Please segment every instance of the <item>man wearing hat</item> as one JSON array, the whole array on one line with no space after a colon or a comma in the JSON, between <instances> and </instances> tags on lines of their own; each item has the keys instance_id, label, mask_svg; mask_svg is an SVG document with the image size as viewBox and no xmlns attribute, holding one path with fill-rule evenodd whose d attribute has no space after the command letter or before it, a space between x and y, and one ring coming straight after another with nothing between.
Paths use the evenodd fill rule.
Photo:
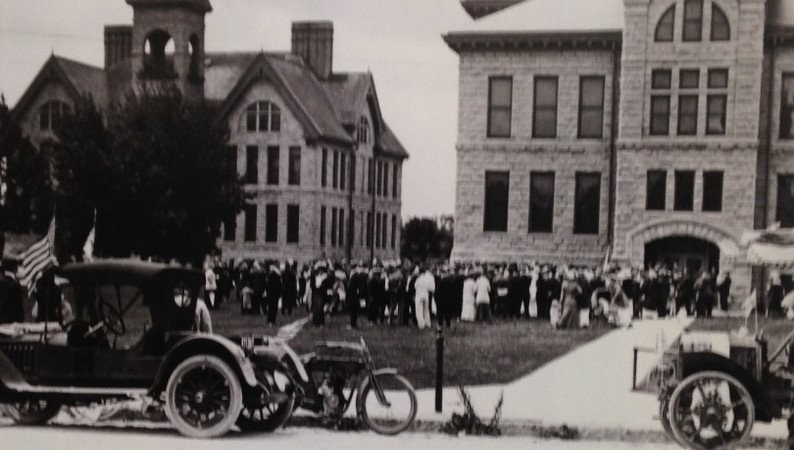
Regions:
<instances>
[{"instance_id":1,"label":"man wearing hat","mask_svg":"<svg viewBox=\"0 0 794 450\"><path fill-rule=\"evenodd\" d=\"M325 305L329 303L333 294L334 277L328 275L328 269L325 261L320 261L315 266L315 273L310 277L307 289L310 291L312 318L313 325L317 327L325 325Z\"/></svg>"},{"instance_id":2,"label":"man wearing hat","mask_svg":"<svg viewBox=\"0 0 794 450\"><path fill-rule=\"evenodd\" d=\"M443 326L450 327L452 318L454 311L456 284L456 280L454 275L448 266L444 264L441 268L435 296L438 326Z\"/></svg>"},{"instance_id":3,"label":"man wearing hat","mask_svg":"<svg viewBox=\"0 0 794 450\"><path fill-rule=\"evenodd\" d=\"M350 315L350 323L349 328L354 329L358 328L357 322L361 301L367 298L367 274L365 269L363 269L359 263L355 263L352 269L348 286L347 303L347 308Z\"/></svg>"},{"instance_id":4,"label":"man wearing hat","mask_svg":"<svg viewBox=\"0 0 794 450\"><path fill-rule=\"evenodd\" d=\"M376 261L371 271L367 286L368 302L368 318L373 323L378 323L382 325L385 321L386 293L386 281L384 278L382 268Z\"/></svg>"},{"instance_id":5,"label":"man wearing hat","mask_svg":"<svg viewBox=\"0 0 794 450\"><path fill-rule=\"evenodd\" d=\"M282 315L291 315L296 305L298 294L298 284L296 272L296 264L290 259L283 266L281 273L282 295Z\"/></svg>"}]
</instances>

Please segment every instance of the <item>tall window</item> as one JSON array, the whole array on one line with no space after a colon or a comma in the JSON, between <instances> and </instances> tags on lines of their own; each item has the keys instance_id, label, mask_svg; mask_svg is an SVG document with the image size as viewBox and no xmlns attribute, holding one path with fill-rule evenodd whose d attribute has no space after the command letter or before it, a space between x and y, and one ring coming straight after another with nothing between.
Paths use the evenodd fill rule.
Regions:
<instances>
[{"instance_id":1,"label":"tall window","mask_svg":"<svg viewBox=\"0 0 794 450\"><path fill-rule=\"evenodd\" d=\"M332 186L334 189L338 188L338 182L339 160L339 151L333 151L332 174Z\"/></svg>"},{"instance_id":2,"label":"tall window","mask_svg":"<svg viewBox=\"0 0 794 450\"><path fill-rule=\"evenodd\" d=\"M339 216L338 221L338 246L344 246L345 224L345 209L341 207L338 211Z\"/></svg>"},{"instance_id":3,"label":"tall window","mask_svg":"<svg viewBox=\"0 0 794 450\"><path fill-rule=\"evenodd\" d=\"M699 41L702 39L703 9L703 0L684 0L684 10L683 29L682 40L686 42Z\"/></svg>"},{"instance_id":4,"label":"tall window","mask_svg":"<svg viewBox=\"0 0 794 450\"><path fill-rule=\"evenodd\" d=\"M669 135L670 113L671 70L667 69L657 69L652 71L652 78L651 87L653 93L651 97L651 108L650 127L649 131L651 135Z\"/></svg>"},{"instance_id":5,"label":"tall window","mask_svg":"<svg viewBox=\"0 0 794 450\"><path fill-rule=\"evenodd\" d=\"M553 232L554 195L555 172L530 172L530 179L529 232Z\"/></svg>"},{"instance_id":6,"label":"tall window","mask_svg":"<svg viewBox=\"0 0 794 450\"><path fill-rule=\"evenodd\" d=\"M712 2L712 13L711 24L710 39L713 41L725 41L730 40L730 26L726 15L716 4Z\"/></svg>"},{"instance_id":7,"label":"tall window","mask_svg":"<svg viewBox=\"0 0 794 450\"><path fill-rule=\"evenodd\" d=\"M382 221L382 217L381 213L376 213L376 218L375 216L376 221L375 232L375 248L380 248L381 246L381 235Z\"/></svg>"},{"instance_id":8,"label":"tall window","mask_svg":"<svg viewBox=\"0 0 794 450\"><path fill-rule=\"evenodd\" d=\"M258 162L259 150L258 146L246 146L246 166L244 179L246 184L258 184Z\"/></svg>"},{"instance_id":9,"label":"tall window","mask_svg":"<svg viewBox=\"0 0 794 450\"><path fill-rule=\"evenodd\" d=\"M278 204L267 204L265 213L266 217L265 218L266 222L265 231L265 241L269 243L274 243L278 241Z\"/></svg>"},{"instance_id":10,"label":"tall window","mask_svg":"<svg viewBox=\"0 0 794 450\"><path fill-rule=\"evenodd\" d=\"M373 244L373 221L372 212L367 212L366 229L366 238L367 248L372 248Z\"/></svg>"},{"instance_id":11,"label":"tall window","mask_svg":"<svg viewBox=\"0 0 794 450\"><path fill-rule=\"evenodd\" d=\"M350 174L349 189L351 192L355 192L356 186L356 180L357 164L358 158L354 154L350 154Z\"/></svg>"},{"instance_id":12,"label":"tall window","mask_svg":"<svg viewBox=\"0 0 794 450\"><path fill-rule=\"evenodd\" d=\"M337 222L338 218L337 213L337 208L333 207L331 209L331 247L335 247L337 243Z\"/></svg>"},{"instance_id":13,"label":"tall window","mask_svg":"<svg viewBox=\"0 0 794 450\"><path fill-rule=\"evenodd\" d=\"M780 139L794 139L794 73L783 73L782 78L780 106Z\"/></svg>"},{"instance_id":14,"label":"tall window","mask_svg":"<svg viewBox=\"0 0 794 450\"><path fill-rule=\"evenodd\" d=\"M297 146L290 146L289 149L288 180L288 184L293 185L301 185L301 147Z\"/></svg>"},{"instance_id":15,"label":"tall window","mask_svg":"<svg viewBox=\"0 0 794 450\"><path fill-rule=\"evenodd\" d=\"M723 186L723 171L703 171L703 192L702 211L722 211Z\"/></svg>"},{"instance_id":16,"label":"tall window","mask_svg":"<svg viewBox=\"0 0 794 450\"><path fill-rule=\"evenodd\" d=\"M368 160L367 184L367 193L371 195L373 194L374 186L374 161L371 157Z\"/></svg>"},{"instance_id":17,"label":"tall window","mask_svg":"<svg viewBox=\"0 0 794 450\"><path fill-rule=\"evenodd\" d=\"M603 134L604 100L604 93L605 77L601 76L585 76L580 78L579 118L578 131L579 138L601 138Z\"/></svg>"},{"instance_id":18,"label":"tall window","mask_svg":"<svg viewBox=\"0 0 794 450\"><path fill-rule=\"evenodd\" d=\"M388 162L384 162L383 179L383 189L382 187L384 197L388 197L389 195L389 164Z\"/></svg>"},{"instance_id":19,"label":"tall window","mask_svg":"<svg viewBox=\"0 0 794 450\"><path fill-rule=\"evenodd\" d=\"M728 69L710 69L708 73L707 117L706 118L706 134L713 135L724 135L726 132L726 113L727 101Z\"/></svg>"},{"instance_id":20,"label":"tall window","mask_svg":"<svg viewBox=\"0 0 794 450\"><path fill-rule=\"evenodd\" d=\"M277 146L268 146L267 150L268 154L267 181L267 185L279 185L279 166L280 148Z\"/></svg>"},{"instance_id":21,"label":"tall window","mask_svg":"<svg viewBox=\"0 0 794 450\"><path fill-rule=\"evenodd\" d=\"M496 231L507 232L509 185L509 172L505 171L485 171L485 185L484 208L483 231Z\"/></svg>"},{"instance_id":22,"label":"tall window","mask_svg":"<svg viewBox=\"0 0 794 450\"><path fill-rule=\"evenodd\" d=\"M664 170L649 170L647 173L646 188L646 210L665 210L666 206L666 182L667 172Z\"/></svg>"},{"instance_id":23,"label":"tall window","mask_svg":"<svg viewBox=\"0 0 794 450\"><path fill-rule=\"evenodd\" d=\"M300 214L299 205L295 204L288 204L287 207L287 236L286 234L287 243L299 243L299 228Z\"/></svg>"},{"instance_id":24,"label":"tall window","mask_svg":"<svg viewBox=\"0 0 794 450\"><path fill-rule=\"evenodd\" d=\"M382 189L383 167L383 163L380 161L378 161L376 167L376 195L380 196L381 194L382 196Z\"/></svg>"},{"instance_id":25,"label":"tall window","mask_svg":"<svg viewBox=\"0 0 794 450\"><path fill-rule=\"evenodd\" d=\"M359 120L356 130L356 137L358 142L362 144L368 143L369 139L369 122L367 118L362 116Z\"/></svg>"},{"instance_id":26,"label":"tall window","mask_svg":"<svg viewBox=\"0 0 794 450\"><path fill-rule=\"evenodd\" d=\"M677 211L693 211L694 185L695 172L686 170L684 171L675 171L675 186L674 209Z\"/></svg>"},{"instance_id":27,"label":"tall window","mask_svg":"<svg viewBox=\"0 0 794 450\"><path fill-rule=\"evenodd\" d=\"M487 123L488 130L487 137L511 137L512 107L512 87L513 79L509 76L495 76L489 78L488 116Z\"/></svg>"},{"instance_id":28,"label":"tall window","mask_svg":"<svg viewBox=\"0 0 794 450\"><path fill-rule=\"evenodd\" d=\"M399 197L398 188L398 173L399 167L397 163L395 163L392 169L392 193L394 198L398 198Z\"/></svg>"},{"instance_id":29,"label":"tall window","mask_svg":"<svg viewBox=\"0 0 794 450\"><path fill-rule=\"evenodd\" d=\"M280 110L278 106L271 102L264 101L251 104L246 110L245 115L246 131L251 132L275 132L280 131L281 117Z\"/></svg>"},{"instance_id":30,"label":"tall window","mask_svg":"<svg viewBox=\"0 0 794 450\"><path fill-rule=\"evenodd\" d=\"M244 240L247 242L256 242L257 238L257 204L246 204L244 208Z\"/></svg>"},{"instance_id":31,"label":"tall window","mask_svg":"<svg viewBox=\"0 0 794 450\"><path fill-rule=\"evenodd\" d=\"M387 245L387 239L388 225L387 220L388 216L386 213L382 213L382 219L381 240L382 248L386 249Z\"/></svg>"},{"instance_id":32,"label":"tall window","mask_svg":"<svg viewBox=\"0 0 794 450\"><path fill-rule=\"evenodd\" d=\"M699 87L699 69L682 69L679 73L679 88L681 93L678 98L678 135L694 135L697 133L698 111L698 99L697 90Z\"/></svg>"},{"instance_id":33,"label":"tall window","mask_svg":"<svg viewBox=\"0 0 794 450\"><path fill-rule=\"evenodd\" d=\"M343 152L340 152L339 184L339 188L344 190L346 186L347 182L347 154Z\"/></svg>"},{"instance_id":34,"label":"tall window","mask_svg":"<svg viewBox=\"0 0 794 450\"><path fill-rule=\"evenodd\" d=\"M794 227L794 174L778 174L777 197L776 222L779 221L784 228Z\"/></svg>"},{"instance_id":35,"label":"tall window","mask_svg":"<svg viewBox=\"0 0 794 450\"><path fill-rule=\"evenodd\" d=\"M347 234L350 247L355 246L355 241L356 224L357 216L355 210L351 209L348 218L349 229Z\"/></svg>"},{"instance_id":36,"label":"tall window","mask_svg":"<svg viewBox=\"0 0 794 450\"><path fill-rule=\"evenodd\" d=\"M654 40L657 42L672 42L674 34L675 4L665 11L657 24L655 31Z\"/></svg>"},{"instance_id":37,"label":"tall window","mask_svg":"<svg viewBox=\"0 0 794 450\"><path fill-rule=\"evenodd\" d=\"M54 130L60 125L61 119L70 110L68 105L62 102L56 100L52 100L42 105L39 111L39 124L41 130Z\"/></svg>"},{"instance_id":38,"label":"tall window","mask_svg":"<svg viewBox=\"0 0 794 450\"><path fill-rule=\"evenodd\" d=\"M397 223L397 217L396 215L392 215L391 222L391 235L390 246L392 250L396 249L396 245Z\"/></svg>"},{"instance_id":39,"label":"tall window","mask_svg":"<svg viewBox=\"0 0 794 450\"><path fill-rule=\"evenodd\" d=\"M535 77L534 84L533 126L532 135L536 138L551 138L556 137L557 127L558 78L554 76L541 76Z\"/></svg>"},{"instance_id":40,"label":"tall window","mask_svg":"<svg viewBox=\"0 0 794 450\"><path fill-rule=\"evenodd\" d=\"M321 151L321 166L320 170L321 176L321 187L327 187L327 173L328 153L327 148L323 147Z\"/></svg>"},{"instance_id":41,"label":"tall window","mask_svg":"<svg viewBox=\"0 0 794 450\"><path fill-rule=\"evenodd\" d=\"M320 214L320 246L325 246L326 242L326 207L321 205Z\"/></svg>"},{"instance_id":42,"label":"tall window","mask_svg":"<svg viewBox=\"0 0 794 450\"><path fill-rule=\"evenodd\" d=\"M575 189L574 222L574 234L598 234L599 230L600 212L600 196L601 174L597 172L593 173L584 173L576 172Z\"/></svg>"}]
</instances>

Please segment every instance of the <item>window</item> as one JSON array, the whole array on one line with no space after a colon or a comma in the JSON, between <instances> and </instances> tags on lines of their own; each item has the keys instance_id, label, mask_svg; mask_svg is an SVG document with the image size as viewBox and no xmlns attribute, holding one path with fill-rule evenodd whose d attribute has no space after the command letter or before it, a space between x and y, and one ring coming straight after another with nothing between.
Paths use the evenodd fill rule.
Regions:
<instances>
[{"instance_id":1,"label":"window","mask_svg":"<svg viewBox=\"0 0 794 450\"><path fill-rule=\"evenodd\" d=\"M331 210L331 247L335 247L337 243L337 222L338 218L337 213L337 208L333 207Z\"/></svg>"},{"instance_id":2,"label":"window","mask_svg":"<svg viewBox=\"0 0 794 450\"><path fill-rule=\"evenodd\" d=\"M359 210L358 214L358 218L357 220L359 224L359 245L363 247L364 247L365 243L364 236L365 228L368 228L365 226L364 217L364 212Z\"/></svg>"},{"instance_id":3,"label":"window","mask_svg":"<svg viewBox=\"0 0 794 450\"><path fill-rule=\"evenodd\" d=\"M530 179L529 232L553 232L554 195L555 172L530 172Z\"/></svg>"},{"instance_id":4,"label":"window","mask_svg":"<svg viewBox=\"0 0 794 450\"><path fill-rule=\"evenodd\" d=\"M494 231L507 232L508 207L509 187L509 172L503 171L485 171L485 191L483 231Z\"/></svg>"},{"instance_id":5,"label":"window","mask_svg":"<svg viewBox=\"0 0 794 450\"><path fill-rule=\"evenodd\" d=\"M359 143L364 144L368 143L369 139L369 120L365 117L361 117L357 125L356 132L356 138Z\"/></svg>"},{"instance_id":6,"label":"window","mask_svg":"<svg viewBox=\"0 0 794 450\"><path fill-rule=\"evenodd\" d=\"M265 230L265 241L271 243L277 242L278 238L278 204L267 204L265 214L266 225Z\"/></svg>"},{"instance_id":7,"label":"window","mask_svg":"<svg viewBox=\"0 0 794 450\"><path fill-rule=\"evenodd\" d=\"M321 155L321 166L320 170L321 176L321 187L327 187L327 171L328 153L327 148L322 148Z\"/></svg>"},{"instance_id":8,"label":"window","mask_svg":"<svg viewBox=\"0 0 794 450\"><path fill-rule=\"evenodd\" d=\"M383 196L388 197L389 195L389 164L388 162L384 162L383 181Z\"/></svg>"},{"instance_id":9,"label":"window","mask_svg":"<svg viewBox=\"0 0 794 450\"><path fill-rule=\"evenodd\" d=\"M41 106L39 111L40 117L39 116L40 121L39 125L41 130L54 130L60 125L62 117L70 111L69 105L59 101L49 101Z\"/></svg>"},{"instance_id":10,"label":"window","mask_svg":"<svg viewBox=\"0 0 794 450\"><path fill-rule=\"evenodd\" d=\"M703 7L703 0L684 0L684 8L683 31L682 40L686 42L700 41L702 37Z\"/></svg>"},{"instance_id":11,"label":"window","mask_svg":"<svg viewBox=\"0 0 794 450\"><path fill-rule=\"evenodd\" d=\"M398 172L399 168L397 163L396 165L396 162L392 168L392 193L394 198L398 198L399 197L398 188Z\"/></svg>"},{"instance_id":12,"label":"window","mask_svg":"<svg viewBox=\"0 0 794 450\"><path fill-rule=\"evenodd\" d=\"M783 73L782 75L780 107L780 139L790 139L794 138L794 110L794 73Z\"/></svg>"},{"instance_id":13,"label":"window","mask_svg":"<svg viewBox=\"0 0 794 450\"><path fill-rule=\"evenodd\" d=\"M339 160L339 154L338 150L333 152L332 173L332 188L338 188L338 182Z\"/></svg>"},{"instance_id":14,"label":"window","mask_svg":"<svg viewBox=\"0 0 794 450\"><path fill-rule=\"evenodd\" d=\"M710 69L708 72L708 86L709 92L707 99L706 134L711 135L724 135L726 132L726 122L727 94L725 90L728 84L728 69Z\"/></svg>"},{"instance_id":15,"label":"window","mask_svg":"<svg viewBox=\"0 0 794 450\"><path fill-rule=\"evenodd\" d=\"M371 212L367 212L366 231L366 236L367 248L372 248L373 242L373 238L372 234L373 230L373 220Z\"/></svg>"},{"instance_id":16,"label":"window","mask_svg":"<svg viewBox=\"0 0 794 450\"><path fill-rule=\"evenodd\" d=\"M703 171L703 194L702 211L722 211L723 184L723 171Z\"/></svg>"},{"instance_id":17,"label":"window","mask_svg":"<svg viewBox=\"0 0 794 450\"><path fill-rule=\"evenodd\" d=\"M374 160L370 158L369 160L368 158L368 165L367 188L367 193L371 195L372 193L373 195L374 185L374 177L373 179L374 171Z\"/></svg>"},{"instance_id":18,"label":"window","mask_svg":"<svg viewBox=\"0 0 794 450\"><path fill-rule=\"evenodd\" d=\"M257 204L246 204L244 208L244 240L247 242L256 242L257 234Z\"/></svg>"},{"instance_id":19,"label":"window","mask_svg":"<svg viewBox=\"0 0 794 450\"><path fill-rule=\"evenodd\" d=\"M656 69L652 71L652 89L671 89L671 69Z\"/></svg>"},{"instance_id":20,"label":"window","mask_svg":"<svg viewBox=\"0 0 794 450\"><path fill-rule=\"evenodd\" d=\"M600 212L600 197L601 173L580 173L576 173L575 188L574 223L574 234L598 234L599 230Z\"/></svg>"},{"instance_id":21,"label":"window","mask_svg":"<svg viewBox=\"0 0 794 450\"><path fill-rule=\"evenodd\" d=\"M710 39L713 41L725 41L730 40L730 26L726 15L716 4L712 2L712 13L711 24Z\"/></svg>"},{"instance_id":22,"label":"window","mask_svg":"<svg viewBox=\"0 0 794 450\"><path fill-rule=\"evenodd\" d=\"M339 247L344 246L345 224L345 211L343 207L338 210L339 217L338 222L338 243Z\"/></svg>"},{"instance_id":23,"label":"window","mask_svg":"<svg viewBox=\"0 0 794 450\"><path fill-rule=\"evenodd\" d=\"M677 134L680 135L695 135L697 132L698 95L679 95L678 127Z\"/></svg>"},{"instance_id":24,"label":"window","mask_svg":"<svg viewBox=\"0 0 794 450\"><path fill-rule=\"evenodd\" d=\"M381 194L382 196L382 185L383 169L383 165L381 161L378 161L376 167L376 195L380 196Z\"/></svg>"},{"instance_id":25,"label":"window","mask_svg":"<svg viewBox=\"0 0 794 450\"><path fill-rule=\"evenodd\" d=\"M279 160L280 148L277 146L268 146L267 150L268 154L267 185L279 185Z\"/></svg>"},{"instance_id":26,"label":"window","mask_svg":"<svg viewBox=\"0 0 794 450\"><path fill-rule=\"evenodd\" d=\"M355 246L355 238L356 224L357 216L355 210L351 210L348 219L349 226L349 230L347 236L348 236L348 240L350 247Z\"/></svg>"},{"instance_id":27,"label":"window","mask_svg":"<svg viewBox=\"0 0 794 450\"><path fill-rule=\"evenodd\" d=\"M382 217L380 213L376 213L375 239L375 248L380 248L381 246L381 233L382 221Z\"/></svg>"},{"instance_id":28,"label":"window","mask_svg":"<svg viewBox=\"0 0 794 450\"><path fill-rule=\"evenodd\" d=\"M297 146L290 146L289 149L288 172L288 185L300 185L301 181L301 147Z\"/></svg>"},{"instance_id":29,"label":"window","mask_svg":"<svg viewBox=\"0 0 794 450\"><path fill-rule=\"evenodd\" d=\"M224 229L223 238L225 241L234 242L236 239L236 216L232 215L224 221Z\"/></svg>"},{"instance_id":30,"label":"window","mask_svg":"<svg viewBox=\"0 0 794 450\"><path fill-rule=\"evenodd\" d=\"M671 69L656 69L652 71L651 89L655 91L667 90L663 93L655 92L651 97L651 113L649 134L654 135L668 135L670 126L670 95L669 90L671 87Z\"/></svg>"},{"instance_id":31,"label":"window","mask_svg":"<svg viewBox=\"0 0 794 450\"><path fill-rule=\"evenodd\" d=\"M356 182L357 160L356 156L353 154L351 154L350 159L350 181L349 190L353 193L355 190Z\"/></svg>"},{"instance_id":32,"label":"window","mask_svg":"<svg viewBox=\"0 0 794 450\"><path fill-rule=\"evenodd\" d=\"M604 94L605 77L601 76L587 76L580 78L579 116L578 133L579 138L599 138L603 136Z\"/></svg>"},{"instance_id":33,"label":"window","mask_svg":"<svg viewBox=\"0 0 794 450\"><path fill-rule=\"evenodd\" d=\"M697 89L699 86L699 76L700 72L699 69L681 69L679 73L679 87L682 89Z\"/></svg>"},{"instance_id":34,"label":"window","mask_svg":"<svg viewBox=\"0 0 794 450\"><path fill-rule=\"evenodd\" d=\"M533 137L538 138L552 138L556 137L557 127L557 108L558 86L558 78L550 76L535 77L534 84L533 132Z\"/></svg>"},{"instance_id":35,"label":"window","mask_svg":"<svg viewBox=\"0 0 794 450\"><path fill-rule=\"evenodd\" d=\"M246 184L258 184L258 162L259 148L256 146L246 146L246 164L245 175L244 179Z\"/></svg>"},{"instance_id":36,"label":"window","mask_svg":"<svg viewBox=\"0 0 794 450\"><path fill-rule=\"evenodd\" d=\"M794 174L778 174L777 198L776 221L780 221L781 227L785 228L794 227Z\"/></svg>"},{"instance_id":37,"label":"window","mask_svg":"<svg viewBox=\"0 0 794 450\"><path fill-rule=\"evenodd\" d=\"M288 204L287 207L287 234L286 238L288 243L299 243L299 222L300 218L299 205L295 204Z\"/></svg>"},{"instance_id":38,"label":"window","mask_svg":"<svg viewBox=\"0 0 794 450\"><path fill-rule=\"evenodd\" d=\"M728 82L728 69L709 69L708 74L708 89L714 89L727 88Z\"/></svg>"},{"instance_id":39,"label":"window","mask_svg":"<svg viewBox=\"0 0 794 450\"><path fill-rule=\"evenodd\" d=\"M488 103L489 103L487 123L488 130L487 137L511 137L512 107L512 77L507 76L489 77L489 92Z\"/></svg>"},{"instance_id":40,"label":"window","mask_svg":"<svg viewBox=\"0 0 794 450\"><path fill-rule=\"evenodd\" d=\"M339 186L340 189L344 190L347 182L346 176L347 174L347 154L341 151L340 156L340 163Z\"/></svg>"},{"instance_id":41,"label":"window","mask_svg":"<svg viewBox=\"0 0 794 450\"><path fill-rule=\"evenodd\" d=\"M280 120L281 116L279 107L273 103L265 101L252 104L246 109L245 116L246 131L251 132L265 132L269 131L274 132L280 131Z\"/></svg>"},{"instance_id":42,"label":"window","mask_svg":"<svg viewBox=\"0 0 794 450\"><path fill-rule=\"evenodd\" d=\"M646 189L646 210L658 210L663 211L666 207L666 182L667 172L664 170L650 170L647 172Z\"/></svg>"},{"instance_id":43,"label":"window","mask_svg":"<svg viewBox=\"0 0 794 450\"><path fill-rule=\"evenodd\" d=\"M390 246L392 250L396 250L396 245L397 223L397 217L396 215L392 215L391 226L391 237Z\"/></svg>"},{"instance_id":44,"label":"window","mask_svg":"<svg viewBox=\"0 0 794 450\"><path fill-rule=\"evenodd\" d=\"M677 211L693 211L694 185L695 171L675 171L675 182L674 205L674 209Z\"/></svg>"},{"instance_id":45,"label":"window","mask_svg":"<svg viewBox=\"0 0 794 450\"><path fill-rule=\"evenodd\" d=\"M672 42L674 34L675 4L664 12L657 24L655 31L654 40L657 42Z\"/></svg>"},{"instance_id":46,"label":"window","mask_svg":"<svg viewBox=\"0 0 794 450\"><path fill-rule=\"evenodd\" d=\"M325 246L326 242L326 207L321 205L320 214L320 246Z\"/></svg>"},{"instance_id":47,"label":"window","mask_svg":"<svg viewBox=\"0 0 794 450\"><path fill-rule=\"evenodd\" d=\"M385 249L387 246L387 237L388 227L387 220L388 216L386 213L382 213L382 225L381 234L382 232L381 241L381 247Z\"/></svg>"}]
</instances>

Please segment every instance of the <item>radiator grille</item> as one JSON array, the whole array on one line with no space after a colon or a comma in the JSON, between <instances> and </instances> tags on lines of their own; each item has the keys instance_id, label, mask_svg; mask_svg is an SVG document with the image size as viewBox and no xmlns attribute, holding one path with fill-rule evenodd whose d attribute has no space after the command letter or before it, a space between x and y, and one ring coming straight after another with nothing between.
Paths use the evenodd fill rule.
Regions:
<instances>
[{"instance_id":1,"label":"radiator grille","mask_svg":"<svg viewBox=\"0 0 794 450\"><path fill-rule=\"evenodd\" d=\"M30 343L0 343L0 349L5 355L23 375L33 374L35 371L35 348L36 344Z\"/></svg>"}]
</instances>

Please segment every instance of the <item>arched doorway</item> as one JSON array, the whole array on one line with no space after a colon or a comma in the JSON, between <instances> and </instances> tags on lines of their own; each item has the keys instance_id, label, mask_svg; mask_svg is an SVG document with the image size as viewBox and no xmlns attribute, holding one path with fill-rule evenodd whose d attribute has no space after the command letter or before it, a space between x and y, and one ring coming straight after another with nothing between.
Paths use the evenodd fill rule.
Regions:
<instances>
[{"instance_id":1,"label":"arched doorway","mask_svg":"<svg viewBox=\"0 0 794 450\"><path fill-rule=\"evenodd\" d=\"M691 274L696 274L705 269L719 273L720 249L716 244L702 239L688 236L669 236L650 241L645 244L644 259L645 267L652 267L659 263L672 270L679 269L687 269Z\"/></svg>"}]
</instances>

